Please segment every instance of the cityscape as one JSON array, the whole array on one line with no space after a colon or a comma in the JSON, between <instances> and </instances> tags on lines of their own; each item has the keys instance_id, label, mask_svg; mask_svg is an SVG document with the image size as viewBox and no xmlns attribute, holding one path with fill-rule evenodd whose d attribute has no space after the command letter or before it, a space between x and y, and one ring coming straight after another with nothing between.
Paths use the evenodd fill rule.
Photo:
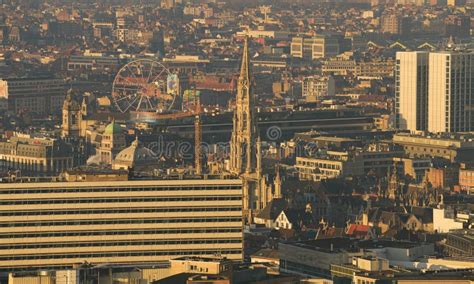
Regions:
<instances>
[{"instance_id":1,"label":"cityscape","mask_svg":"<svg viewBox=\"0 0 474 284\"><path fill-rule=\"evenodd\" d=\"M463 0L11 0L0 0L0 284L394 284L439 283L474 284L474 0Z\"/></svg>"}]
</instances>

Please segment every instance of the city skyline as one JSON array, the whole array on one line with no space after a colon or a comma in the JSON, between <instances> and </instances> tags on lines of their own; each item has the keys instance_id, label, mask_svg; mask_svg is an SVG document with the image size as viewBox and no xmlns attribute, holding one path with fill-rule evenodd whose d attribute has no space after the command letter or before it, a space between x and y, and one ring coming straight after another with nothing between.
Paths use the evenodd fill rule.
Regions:
<instances>
[{"instance_id":1,"label":"city skyline","mask_svg":"<svg viewBox=\"0 0 474 284\"><path fill-rule=\"evenodd\" d=\"M388 283L474 283L474 227L474 2L470 0L329 0L274 1L112 0L43 0L0 1L0 284L213 283L217 284L272 283L369 284Z\"/></svg>"}]
</instances>

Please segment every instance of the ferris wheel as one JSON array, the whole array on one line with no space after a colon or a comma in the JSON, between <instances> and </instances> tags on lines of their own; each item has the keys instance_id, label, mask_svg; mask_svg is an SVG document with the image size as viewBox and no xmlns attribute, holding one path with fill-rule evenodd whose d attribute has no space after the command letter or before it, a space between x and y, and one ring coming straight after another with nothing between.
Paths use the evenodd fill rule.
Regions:
<instances>
[{"instance_id":1,"label":"ferris wheel","mask_svg":"<svg viewBox=\"0 0 474 284\"><path fill-rule=\"evenodd\" d=\"M167 68L160 63L149 59L140 59L128 63L120 69L114 80L112 90L112 97L116 107L121 113L130 112L145 112L164 113L170 110L173 106L175 99L179 94L179 81L177 75L169 72Z\"/></svg>"}]
</instances>

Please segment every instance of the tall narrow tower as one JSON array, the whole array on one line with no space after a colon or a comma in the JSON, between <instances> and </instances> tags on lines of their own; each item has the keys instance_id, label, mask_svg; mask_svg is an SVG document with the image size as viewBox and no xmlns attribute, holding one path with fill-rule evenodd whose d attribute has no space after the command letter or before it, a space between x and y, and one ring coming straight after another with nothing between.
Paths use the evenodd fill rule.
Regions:
<instances>
[{"instance_id":1,"label":"tall narrow tower","mask_svg":"<svg viewBox=\"0 0 474 284\"><path fill-rule=\"evenodd\" d=\"M260 140L258 138L255 114L255 98L252 90L252 86L250 70L250 63L248 45L248 38L245 39L241 66L237 89L236 103L233 120L233 129L231 139L230 168L230 172L241 177L243 180L244 202L243 206L245 210L251 214L254 209L258 211L262 209L263 205L261 201L262 191L262 183L259 147Z\"/></svg>"},{"instance_id":2,"label":"tall narrow tower","mask_svg":"<svg viewBox=\"0 0 474 284\"><path fill-rule=\"evenodd\" d=\"M62 113L63 117L62 122L62 137L70 136L79 137L80 133L81 117L81 107L74 97L72 90L69 90L63 105Z\"/></svg>"},{"instance_id":3,"label":"tall narrow tower","mask_svg":"<svg viewBox=\"0 0 474 284\"><path fill-rule=\"evenodd\" d=\"M236 99L236 103L233 120L233 130L231 140L231 147L230 168L231 172L238 175L246 173L247 174L256 172L257 160L256 146L257 140L257 131L255 123L255 113L254 115L255 99L252 90L248 45L248 39L245 38L241 67L238 82Z\"/></svg>"}]
</instances>

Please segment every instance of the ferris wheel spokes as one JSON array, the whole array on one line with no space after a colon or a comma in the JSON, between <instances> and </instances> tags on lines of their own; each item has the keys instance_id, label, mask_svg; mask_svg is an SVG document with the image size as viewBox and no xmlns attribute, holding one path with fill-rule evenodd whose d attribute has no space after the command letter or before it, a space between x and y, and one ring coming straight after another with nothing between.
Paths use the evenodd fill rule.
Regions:
<instances>
[{"instance_id":1,"label":"ferris wheel spokes","mask_svg":"<svg viewBox=\"0 0 474 284\"><path fill-rule=\"evenodd\" d=\"M176 87L178 83L176 75L172 74L161 64L155 61L144 59L140 59L127 64L120 69L114 80L112 92L112 97L118 110L122 112L134 111L139 112L165 112L171 110L173 104L180 88ZM171 92L168 84L169 80L173 81Z\"/></svg>"}]
</instances>

